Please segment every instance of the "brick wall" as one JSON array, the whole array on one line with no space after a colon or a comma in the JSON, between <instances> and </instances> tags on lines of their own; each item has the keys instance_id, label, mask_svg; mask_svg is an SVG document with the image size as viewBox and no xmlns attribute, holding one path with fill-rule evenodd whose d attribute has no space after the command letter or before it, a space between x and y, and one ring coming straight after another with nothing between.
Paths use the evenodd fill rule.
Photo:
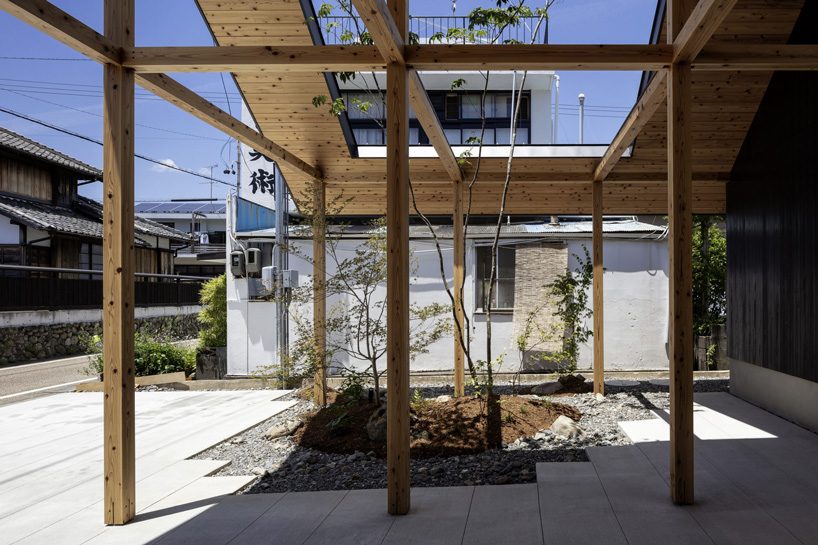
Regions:
<instances>
[{"instance_id":1,"label":"brick wall","mask_svg":"<svg viewBox=\"0 0 818 545\"><path fill-rule=\"evenodd\" d=\"M563 333L559 321L553 313L553 304L549 302L547 285L566 271L568 262L566 244L537 242L518 245L516 249L515 278L515 306L513 320L515 340L525 330L527 321L531 318L532 331L529 338L530 349L525 355L526 368L541 367L537 354L562 350Z\"/></svg>"}]
</instances>

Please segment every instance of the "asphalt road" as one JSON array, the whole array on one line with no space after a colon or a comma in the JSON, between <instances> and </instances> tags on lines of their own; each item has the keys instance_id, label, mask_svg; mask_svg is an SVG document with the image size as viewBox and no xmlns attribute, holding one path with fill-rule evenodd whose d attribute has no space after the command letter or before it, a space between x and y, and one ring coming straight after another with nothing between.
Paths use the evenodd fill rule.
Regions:
<instances>
[{"instance_id":1,"label":"asphalt road","mask_svg":"<svg viewBox=\"0 0 818 545\"><path fill-rule=\"evenodd\" d=\"M73 390L76 384L97 379L86 372L88 365L88 357L80 356L26 364L0 366L0 406L46 395Z\"/></svg>"}]
</instances>

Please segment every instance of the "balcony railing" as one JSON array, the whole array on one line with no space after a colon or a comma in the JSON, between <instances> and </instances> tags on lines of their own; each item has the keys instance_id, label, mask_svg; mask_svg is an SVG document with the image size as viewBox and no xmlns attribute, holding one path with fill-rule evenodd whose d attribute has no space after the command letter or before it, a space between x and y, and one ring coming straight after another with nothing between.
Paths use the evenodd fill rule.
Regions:
<instances>
[{"instance_id":1,"label":"balcony railing","mask_svg":"<svg viewBox=\"0 0 818 545\"><path fill-rule=\"evenodd\" d=\"M513 42L543 44L548 42L548 23L547 18L537 30L538 17L521 17L518 24L499 28L495 26L486 26L476 27L475 30L484 31L485 35L477 37L477 42L504 44ZM458 16L416 16L409 19L409 31L417 36L419 43L439 42L441 37L444 44L467 43L466 38L462 36L449 36L450 29L464 29L468 27L469 21L468 17ZM346 36L356 36L365 29L365 25L360 19L347 16L330 16L317 19L326 45L338 45L349 42Z\"/></svg>"},{"instance_id":2,"label":"balcony railing","mask_svg":"<svg viewBox=\"0 0 818 545\"><path fill-rule=\"evenodd\" d=\"M97 270L0 265L0 311L39 310L47 309L52 310L102 308L102 272ZM162 306L176 306L198 304L201 284L210 279L205 277L140 273L135 274L135 299L137 307Z\"/></svg>"}]
</instances>

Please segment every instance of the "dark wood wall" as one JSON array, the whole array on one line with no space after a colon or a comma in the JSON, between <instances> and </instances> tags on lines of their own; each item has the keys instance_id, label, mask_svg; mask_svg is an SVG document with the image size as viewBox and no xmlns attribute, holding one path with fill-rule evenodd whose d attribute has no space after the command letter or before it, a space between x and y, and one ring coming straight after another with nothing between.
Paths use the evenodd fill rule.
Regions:
<instances>
[{"instance_id":1,"label":"dark wood wall","mask_svg":"<svg viewBox=\"0 0 818 545\"><path fill-rule=\"evenodd\" d=\"M728 356L818 383L818 72L775 73L737 160L727 189L728 267ZM818 15L817 2L808 2L793 35L792 43L815 43Z\"/></svg>"}]
</instances>

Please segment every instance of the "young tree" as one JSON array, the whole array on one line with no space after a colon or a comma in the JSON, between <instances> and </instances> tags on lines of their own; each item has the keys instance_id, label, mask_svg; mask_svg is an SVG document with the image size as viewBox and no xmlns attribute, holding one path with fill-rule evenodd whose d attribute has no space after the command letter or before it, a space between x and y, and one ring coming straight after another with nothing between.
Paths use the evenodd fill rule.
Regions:
<instances>
[{"instance_id":1,"label":"young tree","mask_svg":"<svg viewBox=\"0 0 818 545\"><path fill-rule=\"evenodd\" d=\"M726 239L722 231L717 224L723 217L697 216L694 218L693 239L693 289L694 329L697 335L711 335L711 326L725 323L726 315L726 270L727 266Z\"/></svg>"}]
</instances>

